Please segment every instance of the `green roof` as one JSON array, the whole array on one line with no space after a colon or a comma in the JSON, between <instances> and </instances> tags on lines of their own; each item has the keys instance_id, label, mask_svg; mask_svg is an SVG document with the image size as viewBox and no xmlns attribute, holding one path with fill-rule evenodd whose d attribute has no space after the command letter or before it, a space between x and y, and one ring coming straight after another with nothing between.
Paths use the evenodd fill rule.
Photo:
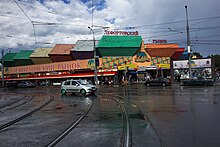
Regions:
<instances>
[{"instance_id":1,"label":"green roof","mask_svg":"<svg viewBox=\"0 0 220 147\"><path fill-rule=\"evenodd\" d=\"M140 49L142 41L142 37L140 36L103 36L97 45L97 47L96 47L98 51L101 55L102 56L132 56Z\"/></svg>"},{"instance_id":2,"label":"green roof","mask_svg":"<svg viewBox=\"0 0 220 147\"><path fill-rule=\"evenodd\" d=\"M97 46L97 48L104 47L110 47L114 48L115 47L139 47L141 46L142 38L141 36L106 36L106 35L102 37Z\"/></svg>"},{"instance_id":3,"label":"green roof","mask_svg":"<svg viewBox=\"0 0 220 147\"><path fill-rule=\"evenodd\" d=\"M13 59L16 60L21 60L19 59L25 60L26 59L27 60L31 59L29 57L33 52L33 50L20 50L14 57Z\"/></svg>"},{"instance_id":4,"label":"green roof","mask_svg":"<svg viewBox=\"0 0 220 147\"><path fill-rule=\"evenodd\" d=\"M8 60L8 62L12 61L13 63L13 59L17 53L6 53L4 56L4 61L7 62Z\"/></svg>"}]
</instances>

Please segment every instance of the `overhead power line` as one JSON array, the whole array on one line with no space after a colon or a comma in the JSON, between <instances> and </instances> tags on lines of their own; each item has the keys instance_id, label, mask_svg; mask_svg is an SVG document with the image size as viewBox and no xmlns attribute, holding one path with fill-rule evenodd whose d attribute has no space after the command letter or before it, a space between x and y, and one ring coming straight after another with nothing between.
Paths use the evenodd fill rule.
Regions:
<instances>
[{"instance_id":1,"label":"overhead power line","mask_svg":"<svg viewBox=\"0 0 220 147\"><path fill-rule=\"evenodd\" d=\"M35 38L35 42L37 42L36 38L36 34L34 25L32 21L29 17L19 5L16 1L16 0L13 1L16 3L16 4L25 15L31 23L33 27L34 34Z\"/></svg>"},{"instance_id":2,"label":"overhead power line","mask_svg":"<svg viewBox=\"0 0 220 147\"><path fill-rule=\"evenodd\" d=\"M181 23L185 23L185 20L180 20L178 21L166 22L162 23L152 24L136 26L124 27L126 26L122 27L116 27L115 30L120 29L130 29L128 28L133 29L148 27L164 25L173 24ZM214 19L219 19L220 17L220 16L212 16L214 17L209 17L201 18L193 19L189 20L189 22L193 22L203 20L207 20L207 21L211 19L213 20Z\"/></svg>"}]
</instances>

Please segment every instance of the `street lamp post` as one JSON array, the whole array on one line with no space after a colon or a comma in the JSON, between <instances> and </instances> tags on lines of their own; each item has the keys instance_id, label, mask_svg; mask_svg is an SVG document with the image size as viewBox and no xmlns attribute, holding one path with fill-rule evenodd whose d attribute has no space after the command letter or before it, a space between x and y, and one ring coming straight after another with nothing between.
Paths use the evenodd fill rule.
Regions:
<instances>
[{"instance_id":1,"label":"street lamp post","mask_svg":"<svg viewBox=\"0 0 220 147\"><path fill-rule=\"evenodd\" d=\"M189 30L188 17L187 6L185 6L186 12L186 23L187 37L187 43L188 55L189 69L189 78L192 79L192 75L191 62L191 54L190 41Z\"/></svg>"},{"instance_id":2,"label":"street lamp post","mask_svg":"<svg viewBox=\"0 0 220 147\"><path fill-rule=\"evenodd\" d=\"M90 27L88 27L91 31L93 35L93 41L94 55L94 81L96 86L98 83L97 74L97 70L96 57L96 50L95 41L95 37L93 29Z\"/></svg>"}]
</instances>

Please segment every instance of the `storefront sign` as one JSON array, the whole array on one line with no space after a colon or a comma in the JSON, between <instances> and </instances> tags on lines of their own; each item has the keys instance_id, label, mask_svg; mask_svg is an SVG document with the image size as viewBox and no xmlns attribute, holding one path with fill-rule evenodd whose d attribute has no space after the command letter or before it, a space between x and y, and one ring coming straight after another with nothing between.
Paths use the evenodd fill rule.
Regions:
<instances>
[{"instance_id":1,"label":"storefront sign","mask_svg":"<svg viewBox=\"0 0 220 147\"><path fill-rule=\"evenodd\" d=\"M167 40L158 40L154 39L153 42L155 44L166 44L167 42Z\"/></svg>"},{"instance_id":2,"label":"storefront sign","mask_svg":"<svg viewBox=\"0 0 220 147\"><path fill-rule=\"evenodd\" d=\"M137 36L139 34L138 31L133 32L125 31L109 31L105 30L105 35L109 35L122 36Z\"/></svg>"},{"instance_id":3,"label":"storefront sign","mask_svg":"<svg viewBox=\"0 0 220 147\"><path fill-rule=\"evenodd\" d=\"M205 59L191 60L191 67L194 68L199 68L210 67L211 69L211 59L209 58L210 59ZM178 61L173 61L173 67L174 69L178 69L189 68L189 61L187 60L182 60Z\"/></svg>"},{"instance_id":4,"label":"storefront sign","mask_svg":"<svg viewBox=\"0 0 220 147\"><path fill-rule=\"evenodd\" d=\"M170 69L170 64L157 64L157 67L162 68Z\"/></svg>"},{"instance_id":5,"label":"storefront sign","mask_svg":"<svg viewBox=\"0 0 220 147\"><path fill-rule=\"evenodd\" d=\"M155 70L159 68L156 66L139 66L138 69L138 71L144 71L151 70Z\"/></svg>"},{"instance_id":6,"label":"storefront sign","mask_svg":"<svg viewBox=\"0 0 220 147\"><path fill-rule=\"evenodd\" d=\"M118 70L126 70L126 66L118 66Z\"/></svg>"},{"instance_id":7,"label":"storefront sign","mask_svg":"<svg viewBox=\"0 0 220 147\"><path fill-rule=\"evenodd\" d=\"M59 62L47 64L36 65L22 66L14 67L10 67L4 70L6 74L11 74L28 73L46 72L61 71L71 70L77 69L90 68L90 64L89 60L80 60L76 61Z\"/></svg>"},{"instance_id":8,"label":"storefront sign","mask_svg":"<svg viewBox=\"0 0 220 147\"><path fill-rule=\"evenodd\" d=\"M118 70L122 70L131 69L137 69L137 65L135 64L125 64L127 65L119 66L118 65Z\"/></svg>"}]
</instances>

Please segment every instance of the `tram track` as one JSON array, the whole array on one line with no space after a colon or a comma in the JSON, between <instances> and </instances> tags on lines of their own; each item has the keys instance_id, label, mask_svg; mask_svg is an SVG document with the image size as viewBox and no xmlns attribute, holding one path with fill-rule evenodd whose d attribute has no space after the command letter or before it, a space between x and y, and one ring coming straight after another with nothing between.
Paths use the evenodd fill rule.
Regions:
<instances>
[{"instance_id":1,"label":"tram track","mask_svg":"<svg viewBox=\"0 0 220 147\"><path fill-rule=\"evenodd\" d=\"M31 97L30 95L26 96L24 96L26 97L16 102L9 105L3 106L5 107L0 108L0 114L5 112L8 111L12 110L25 104L33 100L34 98L35 97L31 95Z\"/></svg>"},{"instance_id":2,"label":"tram track","mask_svg":"<svg viewBox=\"0 0 220 147\"><path fill-rule=\"evenodd\" d=\"M130 125L129 117L127 111L122 102L121 102L113 97L110 98L120 105L121 109L123 113L123 127L121 139L121 147L131 147L132 145L132 133Z\"/></svg>"},{"instance_id":3,"label":"tram track","mask_svg":"<svg viewBox=\"0 0 220 147\"><path fill-rule=\"evenodd\" d=\"M54 100L54 98L52 95L49 100L40 106L33 110L15 119L4 124L0 126L0 131L7 128L20 121L28 117L37 112L50 103Z\"/></svg>"},{"instance_id":4,"label":"tram track","mask_svg":"<svg viewBox=\"0 0 220 147\"><path fill-rule=\"evenodd\" d=\"M158 139L159 143L159 146L161 146L161 141L159 137L159 135L153 124L149 118L147 117L149 116L146 116L138 105L133 102L130 101L128 104L129 108L131 106L136 108L138 112L139 116L138 116L142 121L143 119L145 123L150 125L153 131ZM128 108L127 108L124 106L126 102L123 101L123 99L127 99L125 98L130 99L131 99L130 95L129 98L127 97L123 97L118 95L114 95L108 94L109 96L114 97L116 98L110 98L113 99L115 101L120 102L120 105L122 105L124 110L126 111L126 117L128 117L127 119L129 122L130 129L129 127L130 133L130 143L129 145L126 141L126 145L128 145L132 146L132 138L131 134L132 136L131 129L132 131L132 126L129 120L131 116L129 115L131 115L129 111L125 109L130 109Z\"/></svg>"},{"instance_id":5,"label":"tram track","mask_svg":"<svg viewBox=\"0 0 220 147\"><path fill-rule=\"evenodd\" d=\"M87 115L89 113L93 106L93 101L92 103L91 99L87 98L89 99L89 104L84 113L77 118L73 123L69 125L69 127L65 130L51 142L47 145L45 146L48 147L53 147L57 144L66 136L82 121Z\"/></svg>"},{"instance_id":6,"label":"tram track","mask_svg":"<svg viewBox=\"0 0 220 147\"><path fill-rule=\"evenodd\" d=\"M108 98L112 101L116 102L119 107L120 105L121 114L122 112L122 130L120 140L120 146L123 147L131 147L132 145L132 133L130 125L129 117L127 111L122 102L113 97ZM93 106L93 100L92 102L89 98L89 104L86 109L84 113L79 116L73 123L69 125L69 127L65 130L58 136L52 141L45 146L47 147L53 147L60 143L65 137L77 127L81 121L85 118L92 108Z\"/></svg>"}]
</instances>

